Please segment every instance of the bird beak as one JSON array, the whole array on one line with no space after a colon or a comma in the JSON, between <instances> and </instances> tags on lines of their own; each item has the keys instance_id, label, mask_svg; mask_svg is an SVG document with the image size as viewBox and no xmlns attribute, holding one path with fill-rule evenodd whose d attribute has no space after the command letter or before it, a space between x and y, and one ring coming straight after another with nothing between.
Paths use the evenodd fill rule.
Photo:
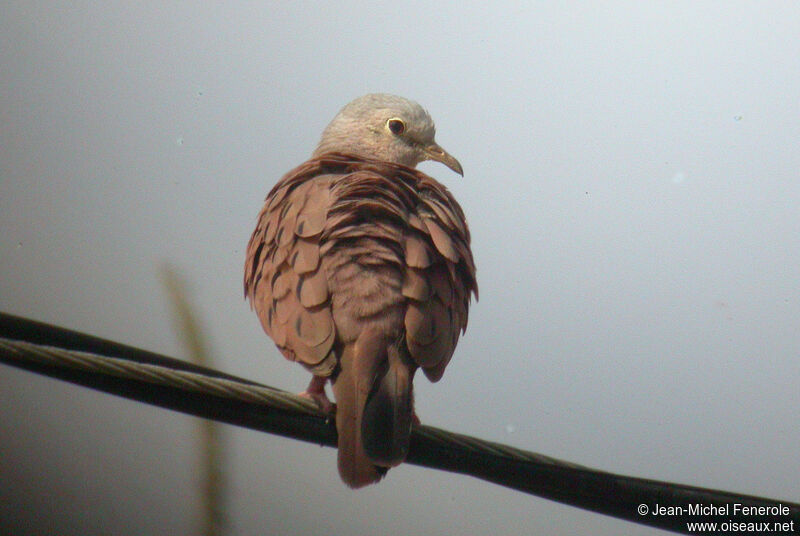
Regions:
<instances>
[{"instance_id":1,"label":"bird beak","mask_svg":"<svg viewBox=\"0 0 800 536\"><path fill-rule=\"evenodd\" d=\"M428 159L442 163L463 177L463 169L457 159L456 159L437 144L432 142L431 144L423 148L424 152Z\"/></svg>"}]
</instances>

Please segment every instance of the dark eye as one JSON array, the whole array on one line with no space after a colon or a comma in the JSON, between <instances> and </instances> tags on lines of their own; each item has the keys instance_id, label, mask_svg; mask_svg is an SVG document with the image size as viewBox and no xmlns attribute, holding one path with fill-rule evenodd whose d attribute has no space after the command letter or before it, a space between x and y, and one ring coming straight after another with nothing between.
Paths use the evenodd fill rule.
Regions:
<instances>
[{"instance_id":1,"label":"dark eye","mask_svg":"<svg viewBox=\"0 0 800 536\"><path fill-rule=\"evenodd\" d=\"M405 131L406 125L401 119L397 118L392 118L387 121L387 127L393 134L397 135L401 135Z\"/></svg>"}]
</instances>

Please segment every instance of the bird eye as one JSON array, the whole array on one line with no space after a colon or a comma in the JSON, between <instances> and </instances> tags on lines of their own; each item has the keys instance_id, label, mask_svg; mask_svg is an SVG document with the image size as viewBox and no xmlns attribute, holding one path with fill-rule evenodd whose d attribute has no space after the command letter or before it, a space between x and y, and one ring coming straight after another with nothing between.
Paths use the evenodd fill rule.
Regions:
<instances>
[{"instance_id":1,"label":"bird eye","mask_svg":"<svg viewBox=\"0 0 800 536\"><path fill-rule=\"evenodd\" d=\"M404 133L406 126L402 119L396 118L392 118L387 121L387 127L392 133L396 135L400 135Z\"/></svg>"}]
</instances>

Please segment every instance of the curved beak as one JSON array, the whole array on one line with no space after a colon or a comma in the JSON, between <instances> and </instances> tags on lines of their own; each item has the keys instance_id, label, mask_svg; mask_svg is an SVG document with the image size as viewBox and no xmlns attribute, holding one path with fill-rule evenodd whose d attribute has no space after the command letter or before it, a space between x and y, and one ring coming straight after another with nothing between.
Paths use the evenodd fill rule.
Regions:
<instances>
[{"instance_id":1,"label":"curved beak","mask_svg":"<svg viewBox=\"0 0 800 536\"><path fill-rule=\"evenodd\" d=\"M451 155L437 144L435 142L428 145L423 148L424 152L428 159L442 163L463 177L463 170L458 160Z\"/></svg>"}]
</instances>

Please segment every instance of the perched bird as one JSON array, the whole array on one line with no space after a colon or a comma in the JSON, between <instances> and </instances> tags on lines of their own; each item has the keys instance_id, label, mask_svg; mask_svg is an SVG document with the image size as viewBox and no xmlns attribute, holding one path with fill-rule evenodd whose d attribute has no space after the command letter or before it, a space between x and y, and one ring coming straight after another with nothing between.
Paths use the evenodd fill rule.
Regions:
<instances>
[{"instance_id":1,"label":"perched bird","mask_svg":"<svg viewBox=\"0 0 800 536\"><path fill-rule=\"evenodd\" d=\"M247 249L243 288L263 327L286 358L300 363L314 375L304 395L314 399L324 411L332 412L334 407L324 392L327 380L332 382L338 438L338 469L344 482L353 489L378 481L390 467L400 464L407 455L412 424L416 419L413 409L412 382L417 367L434 383L440 379L466 326L471 295L478 295L469 231L462 209L446 187L413 167L423 160L436 160L463 176L461 164L434 141L435 129L431 117L419 104L394 95L370 94L348 103L325 129L312 158L285 175L269 192Z\"/></svg>"}]
</instances>

